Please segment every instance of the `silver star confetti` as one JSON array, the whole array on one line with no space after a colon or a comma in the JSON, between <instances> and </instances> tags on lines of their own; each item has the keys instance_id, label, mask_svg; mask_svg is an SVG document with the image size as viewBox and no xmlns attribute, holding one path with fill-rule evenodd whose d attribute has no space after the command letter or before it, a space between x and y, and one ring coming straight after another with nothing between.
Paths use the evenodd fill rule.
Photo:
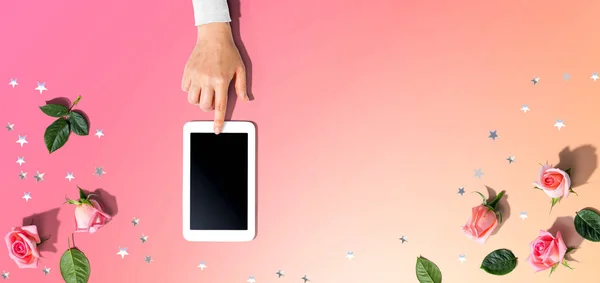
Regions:
<instances>
[{"instance_id":1,"label":"silver star confetti","mask_svg":"<svg viewBox=\"0 0 600 283\"><path fill-rule=\"evenodd\" d=\"M48 275L50 272L51 268L44 267L44 269L42 270L44 274L44 275Z\"/></svg>"},{"instance_id":2,"label":"silver star confetti","mask_svg":"<svg viewBox=\"0 0 600 283\"><path fill-rule=\"evenodd\" d=\"M21 171L19 175L20 179L22 180L26 178L27 172L25 172Z\"/></svg>"},{"instance_id":3,"label":"silver star confetti","mask_svg":"<svg viewBox=\"0 0 600 283\"><path fill-rule=\"evenodd\" d=\"M76 178L73 176L73 172L67 172L67 176L64 178L68 179L69 183L70 181L71 183L72 179Z\"/></svg>"},{"instance_id":4,"label":"silver star confetti","mask_svg":"<svg viewBox=\"0 0 600 283\"><path fill-rule=\"evenodd\" d=\"M7 83L13 87L11 88L15 88L18 84L17 79L13 79L11 78L9 83Z\"/></svg>"},{"instance_id":5,"label":"silver star confetti","mask_svg":"<svg viewBox=\"0 0 600 283\"><path fill-rule=\"evenodd\" d=\"M145 262L149 264L150 263L153 261L151 256L145 256Z\"/></svg>"},{"instance_id":6,"label":"silver star confetti","mask_svg":"<svg viewBox=\"0 0 600 283\"><path fill-rule=\"evenodd\" d=\"M8 131L10 131L14 130L14 124L11 124L9 121L9 124L8 122L6 126L5 126Z\"/></svg>"},{"instance_id":7,"label":"silver star confetti","mask_svg":"<svg viewBox=\"0 0 600 283\"><path fill-rule=\"evenodd\" d=\"M28 143L26 139L26 136L22 136L18 135L18 141L17 139L16 143L19 143L22 148L23 146L23 145Z\"/></svg>"},{"instance_id":8,"label":"silver star confetti","mask_svg":"<svg viewBox=\"0 0 600 283\"><path fill-rule=\"evenodd\" d=\"M256 281L254 278L254 276L249 276L247 281L245 282L250 283L255 283Z\"/></svg>"},{"instance_id":9,"label":"silver star confetti","mask_svg":"<svg viewBox=\"0 0 600 283\"><path fill-rule=\"evenodd\" d=\"M41 95L44 92L42 91L47 91L47 87L46 89L45 84L47 83L43 82L44 83L37 82L37 87L35 89L37 92L38 90Z\"/></svg>"},{"instance_id":10,"label":"silver star confetti","mask_svg":"<svg viewBox=\"0 0 600 283\"><path fill-rule=\"evenodd\" d=\"M25 192L23 197L21 198L25 199L26 203L27 202L32 198L31 196L31 192Z\"/></svg>"},{"instance_id":11,"label":"silver star confetti","mask_svg":"<svg viewBox=\"0 0 600 283\"><path fill-rule=\"evenodd\" d=\"M138 219L134 217L132 221L130 222L134 225L132 226L137 226L139 223L139 219Z\"/></svg>"},{"instance_id":12,"label":"silver star confetti","mask_svg":"<svg viewBox=\"0 0 600 283\"><path fill-rule=\"evenodd\" d=\"M401 240L402 244L406 242L407 242L407 240L406 235L405 237L404 235L399 238Z\"/></svg>"},{"instance_id":13,"label":"silver star confetti","mask_svg":"<svg viewBox=\"0 0 600 283\"><path fill-rule=\"evenodd\" d=\"M143 233L141 237L140 238L140 239L143 245L143 243L144 243L148 240L148 236L145 236Z\"/></svg>"},{"instance_id":14,"label":"silver star confetti","mask_svg":"<svg viewBox=\"0 0 600 283\"><path fill-rule=\"evenodd\" d=\"M527 213L525 212L521 212L520 214L520 218L523 220L526 220L524 219L528 218Z\"/></svg>"},{"instance_id":15,"label":"silver star confetti","mask_svg":"<svg viewBox=\"0 0 600 283\"><path fill-rule=\"evenodd\" d=\"M566 127L565 123L564 125L564 120L556 120L556 124L555 122L554 127L557 127L560 132L561 128Z\"/></svg>"},{"instance_id":16,"label":"silver star confetti","mask_svg":"<svg viewBox=\"0 0 600 283\"><path fill-rule=\"evenodd\" d=\"M475 171L474 176L477 178L481 179L481 177L485 174L483 173L481 168L473 170Z\"/></svg>"},{"instance_id":17,"label":"silver star confetti","mask_svg":"<svg viewBox=\"0 0 600 283\"><path fill-rule=\"evenodd\" d=\"M350 260L352 260L354 257L354 252L347 252L346 257L347 258Z\"/></svg>"},{"instance_id":18,"label":"silver star confetti","mask_svg":"<svg viewBox=\"0 0 600 283\"><path fill-rule=\"evenodd\" d=\"M198 268L202 269L200 270L203 271L207 266L205 262L200 262L200 265L199 263Z\"/></svg>"},{"instance_id":19,"label":"silver star confetti","mask_svg":"<svg viewBox=\"0 0 600 283\"><path fill-rule=\"evenodd\" d=\"M95 135L96 136L98 137L99 140L103 135L104 137L103 130L101 129L97 129Z\"/></svg>"},{"instance_id":20,"label":"silver star confetti","mask_svg":"<svg viewBox=\"0 0 600 283\"><path fill-rule=\"evenodd\" d=\"M532 80L531 81L533 84L534 85L538 84L540 79L540 78L534 76Z\"/></svg>"},{"instance_id":21,"label":"silver star confetti","mask_svg":"<svg viewBox=\"0 0 600 283\"><path fill-rule=\"evenodd\" d=\"M284 272L283 270L279 270L275 273L278 277L279 278L280 278L284 276L285 276Z\"/></svg>"},{"instance_id":22,"label":"silver star confetti","mask_svg":"<svg viewBox=\"0 0 600 283\"><path fill-rule=\"evenodd\" d=\"M102 175L107 174L105 173L107 172L103 171L103 167L96 167L95 169L95 173L94 174L98 176L99 179Z\"/></svg>"},{"instance_id":23,"label":"silver star confetti","mask_svg":"<svg viewBox=\"0 0 600 283\"><path fill-rule=\"evenodd\" d=\"M466 260L466 255L462 254L461 256L460 254L458 260L462 263L464 263Z\"/></svg>"},{"instance_id":24,"label":"silver star confetti","mask_svg":"<svg viewBox=\"0 0 600 283\"><path fill-rule=\"evenodd\" d=\"M509 156L506 160L510 163L508 164L513 164L511 163L515 162L515 156Z\"/></svg>"},{"instance_id":25,"label":"silver star confetti","mask_svg":"<svg viewBox=\"0 0 600 283\"><path fill-rule=\"evenodd\" d=\"M526 112L530 111L530 109L528 105L527 104L523 104L520 110L524 112L524 113L528 113Z\"/></svg>"},{"instance_id":26,"label":"silver star confetti","mask_svg":"<svg viewBox=\"0 0 600 283\"><path fill-rule=\"evenodd\" d=\"M570 75L567 73L563 75L563 79L566 81L568 81L570 79Z\"/></svg>"},{"instance_id":27,"label":"silver star confetti","mask_svg":"<svg viewBox=\"0 0 600 283\"><path fill-rule=\"evenodd\" d=\"M304 282L305 283L308 281L310 281L310 280L307 275L305 275L301 278Z\"/></svg>"},{"instance_id":28,"label":"silver star confetti","mask_svg":"<svg viewBox=\"0 0 600 283\"><path fill-rule=\"evenodd\" d=\"M598 73L592 73L592 76L590 78L595 82L600 78Z\"/></svg>"},{"instance_id":29,"label":"silver star confetti","mask_svg":"<svg viewBox=\"0 0 600 283\"><path fill-rule=\"evenodd\" d=\"M39 183L40 181L44 181L43 177L45 174L46 173L41 173L38 171L36 171L36 175L33 177L36 179L36 183Z\"/></svg>"},{"instance_id":30,"label":"silver star confetti","mask_svg":"<svg viewBox=\"0 0 600 283\"><path fill-rule=\"evenodd\" d=\"M17 157L17 159L16 163L20 164L18 165L21 166L22 166L23 163L27 163L24 161L24 157Z\"/></svg>"},{"instance_id":31,"label":"silver star confetti","mask_svg":"<svg viewBox=\"0 0 600 283\"><path fill-rule=\"evenodd\" d=\"M120 248L119 246L119 253L118 251L117 255L121 256L121 257L123 260L125 256L129 255L127 251L127 248Z\"/></svg>"},{"instance_id":32,"label":"silver star confetti","mask_svg":"<svg viewBox=\"0 0 600 283\"><path fill-rule=\"evenodd\" d=\"M460 194L462 196L464 195L465 191L464 187L460 187L462 188L459 188L457 194Z\"/></svg>"},{"instance_id":33,"label":"silver star confetti","mask_svg":"<svg viewBox=\"0 0 600 283\"><path fill-rule=\"evenodd\" d=\"M490 134L489 137L490 138L493 140L496 140L494 139L498 138L497 131L495 130L493 131L489 131Z\"/></svg>"},{"instance_id":34,"label":"silver star confetti","mask_svg":"<svg viewBox=\"0 0 600 283\"><path fill-rule=\"evenodd\" d=\"M11 273L4 271L3 272L1 275L4 280L10 279L9 278L9 274Z\"/></svg>"}]
</instances>

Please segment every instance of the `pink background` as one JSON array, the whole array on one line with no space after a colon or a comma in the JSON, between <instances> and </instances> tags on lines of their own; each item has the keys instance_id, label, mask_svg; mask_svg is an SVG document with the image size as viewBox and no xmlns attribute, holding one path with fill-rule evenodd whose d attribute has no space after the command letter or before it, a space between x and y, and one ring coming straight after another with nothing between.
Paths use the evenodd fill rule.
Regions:
<instances>
[{"instance_id":1,"label":"pink background","mask_svg":"<svg viewBox=\"0 0 600 283\"><path fill-rule=\"evenodd\" d=\"M600 3L593 1L420 1L290 1L268 0L231 3L246 51L251 61L253 103L237 102L232 119L254 121L258 126L258 237L251 243L186 243L181 234L181 126L187 121L213 118L189 104L180 87L182 68L195 42L191 1L117 1L32 0L4 2L0 11L0 66L1 123L14 122L16 130L0 132L1 179L0 234L22 224L23 217L60 208L52 217L60 221L59 227L41 227L53 233L38 270L21 270L6 256L0 256L0 270L10 272L10 282L61 282L58 262L73 228L72 206L62 205L65 197L77 198L76 184L91 191L100 188L116 198L117 212L112 223L95 234L76 234L75 243L91 259L91 282L245 282L250 275L258 282L298 282L305 273L315 282L416 282L414 272L415 258L421 254L439 264L446 282L536 282L583 281L597 275L599 243L583 242L574 256L573 271L560 267L549 280L547 271L535 275L525 261L530 243L541 229L549 229L558 217L567 217L583 207L600 205L595 152L579 146L600 144L597 128L600 83L590 80L591 72L600 72L600 42L596 37ZM49 156L43 143L44 128L52 122L37 107L56 97L74 98L83 97L78 107L92 119L90 137L72 136L66 146ZM507 191L511 212L504 226L483 247L470 241L458 231L479 199L472 191L486 192L485 186ZM542 192L530 189L540 164L574 156L574 174L583 174L576 195L562 202L548 215L549 199ZM497 248L511 248L521 261L512 274L497 278L478 269L483 256ZM581 242L565 224L566 242ZM46 82L47 91L42 94L34 90L37 81ZM36 184L33 178L36 170L45 173L44 181ZM106 175L99 179L94 173L95 166L103 166ZM485 174L481 180L473 178L473 170L481 167ZM16 135L27 135L28 144L20 148ZM551 125L563 118L567 127L559 131ZM122 246L131 254L123 259L116 254ZM496 142L488 138L488 130L498 130ZM518 109L525 103L533 110L525 114ZM98 140L94 130L103 128L105 136ZM276 270L285 269L286 276L277 280ZM352 262L345 258L347 250L356 253ZM542 79L535 87L529 80L535 75ZM18 156L26 157L22 168L15 162ZM32 192L30 202L21 199L24 192ZM12 77L19 81L14 89L7 84ZM24 181L17 176L21 169L29 174ZM75 179L69 184L65 173L74 172ZM468 191L463 197L455 193L460 186ZM523 210L530 216L524 222L518 215ZM464 264L456 260L461 253L468 257ZM150 236L144 245L138 240L142 234ZM516 155L516 162L509 165L505 158ZM208 265L203 272L197 266L202 260ZM53 269L46 277L41 270L45 266ZM146 264L143 256L153 256L154 262ZM141 219L137 227L130 223L133 217ZM397 239L404 234L409 240L403 244ZM559 158L559 152L569 145L568 152ZM571 80L561 78L569 72Z\"/></svg>"}]
</instances>

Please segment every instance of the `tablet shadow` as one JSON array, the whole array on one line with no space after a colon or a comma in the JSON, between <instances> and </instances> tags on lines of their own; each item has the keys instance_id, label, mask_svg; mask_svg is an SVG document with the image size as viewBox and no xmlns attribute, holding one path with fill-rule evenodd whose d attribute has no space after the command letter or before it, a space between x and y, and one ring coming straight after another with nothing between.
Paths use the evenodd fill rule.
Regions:
<instances>
[{"instance_id":1,"label":"tablet shadow","mask_svg":"<svg viewBox=\"0 0 600 283\"><path fill-rule=\"evenodd\" d=\"M246 71L247 93L250 101L254 100L254 96L252 90L253 75L252 68L252 62L245 46L243 42L240 28L241 8L240 0L228 0L231 19L231 28L234 41L238 49L245 66ZM230 86L228 96L227 110L226 113L226 120L231 120L238 98L234 85L235 77Z\"/></svg>"}]
</instances>

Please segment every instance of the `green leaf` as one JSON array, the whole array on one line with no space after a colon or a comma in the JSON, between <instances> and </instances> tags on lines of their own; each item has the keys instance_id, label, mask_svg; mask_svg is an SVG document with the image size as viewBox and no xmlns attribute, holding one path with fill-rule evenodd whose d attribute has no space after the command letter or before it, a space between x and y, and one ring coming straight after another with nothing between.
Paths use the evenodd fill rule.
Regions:
<instances>
[{"instance_id":1,"label":"green leaf","mask_svg":"<svg viewBox=\"0 0 600 283\"><path fill-rule=\"evenodd\" d=\"M561 198L552 198L551 203L551 207L550 212L551 212L554 206L559 203L560 199Z\"/></svg>"},{"instance_id":2,"label":"green leaf","mask_svg":"<svg viewBox=\"0 0 600 283\"><path fill-rule=\"evenodd\" d=\"M499 249L492 252L485 257L482 263L480 268L490 274L495 275L506 275L514 270L517 264L517 259L511 251L507 249Z\"/></svg>"},{"instance_id":3,"label":"green leaf","mask_svg":"<svg viewBox=\"0 0 600 283\"><path fill-rule=\"evenodd\" d=\"M569 249L568 247L565 253L566 254L568 254L573 251L577 249L578 248L573 247L569 247Z\"/></svg>"},{"instance_id":4,"label":"green leaf","mask_svg":"<svg viewBox=\"0 0 600 283\"><path fill-rule=\"evenodd\" d=\"M566 174L569 175L570 178L571 174L571 169L573 168L569 168L565 170Z\"/></svg>"},{"instance_id":5,"label":"green leaf","mask_svg":"<svg viewBox=\"0 0 600 283\"><path fill-rule=\"evenodd\" d=\"M88 260L84 253L76 248L70 248L61 256L60 263L60 270L63 280L67 283L87 283L89 279L90 275L90 265Z\"/></svg>"},{"instance_id":6,"label":"green leaf","mask_svg":"<svg viewBox=\"0 0 600 283\"><path fill-rule=\"evenodd\" d=\"M533 189L542 190L544 189L542 189L537 187L533 187Z\"/></svg>"},{"instance_id":7,"label":"green leaf","mask_svg":"<svg viewBox=\"0 0 600 283\"><path fill-rule=\"evenodd\" d=\"M503 217L502 219L502 215L500 211L496 211L496 215L499 221L499 223L502 223Z\"/></svg>"},{"instance_id":8,"label":"green leaf","mask_svg":"<svg viewBox=\"0 0 600 283\"><path fill-rule=\"evenodd\" d=\"M564 259L563 258L562 265L572 270L575 269L571 267L568 263L566 259Z\"/></svg>"},{"instance_id":9,"label":"green leaf","mask_svg":"<svg viewBox=\"0 0 600 283\"><path fill-rule=\"evenodd\" d=\"M558 263L556 264L551 268L549 276L553 275L552 274L556 269L558 267Z\"/></svg>"},{"instance_id":10,"label":"green leaf","mask_svg":"<svg viewBox=\"0 0 600 283\"><path fill-rule=\"evenodd\" d=\"M575 213L577 214L574 220L575 229L580 236L587 240L594 242L600 242L600 215L596 212L590 209L583 209Z\"/></svg>"},{"instance_id":11,"label":"green leaf","mask_svg":"<svg viewBox=\"0 0 600 283\"><path fill-rule=\"evenodd\" d=\"M46 128L44 135L44 140L49 153L51 153L57 150L63 146L68 140L70 132L69 127L66 120L63 117L59 118Z\"/></svg>"},{"instance_id":12,"label":"green leaf","mask_svg":"<svg viewBox=\"0 0 600 283\"><path fill-rule=\"evenodd\" d=\"M53 117L61 117L65 116L69 114L69 109L66 107L62 105L56 104L46 104L48 105L40 106L41 111L47 115Z\"/></svg>"},{"instance_id":13,"label":"green leaf","mask_svg":"<svg viewBox=\"0 0 600 283\"><path fill-rule=\"evenodd\" d=\"M442 283L442 274L440 270L436 264L429 260L421 256L417 258L416 265L416 277L420 283Z\"/></svg>"},{"instance_id":14,"label":"green leaf","mask_svg":"<svg viewBox=\"0 0 600 283\"><path fill-rule=\"evenodd\" d=\"M476 191L472 193L476 193L478 194L482 197L483 201L483 205L487 205L487 198L481 193Z\"/></svg>"},{"instance_id":15,"label":"green leaf","mask_svg":"<svg viewBox=\"0 0 600 283\"><path fill-rule=\"evenodd\" d=\"M577 197L578 195L573 189L569 189L569 192L575 194Z\"/></svg>"},{"instance_id":16,"label":"green leaf","mask_svg":"<svg viewBox=\"0 0 600 283\"><path fill-rule=\"evenodd\" d=\"M83 136L87 136L89 133L89 127L88 122L84 116L76 111L71 111L68 116L68 119L71 124L71 129L76 135Z\"/></svg>"},{"instance_id":17,"label":"green leaf","mask_svg":"<svg viewBox=\"0 0 600 283\"><path fill-rule=\"evenodd\" d=\"M84 191L79 187L77 187L79 191L79 196L80 200L86 200L87 198L87 197Z\"/></svg>"}]
</instances>

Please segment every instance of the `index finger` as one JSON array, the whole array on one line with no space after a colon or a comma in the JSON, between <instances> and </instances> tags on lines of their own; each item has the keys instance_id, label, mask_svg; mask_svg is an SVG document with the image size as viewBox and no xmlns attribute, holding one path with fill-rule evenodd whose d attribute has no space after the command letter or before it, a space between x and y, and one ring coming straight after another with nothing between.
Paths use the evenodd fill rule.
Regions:
<instances>
[{"instance_id":1,"label":"index finger","mask_svg":"<svg viewBox=\"0 0 600 283\"><path fill-rule=\"evenodd\" d=\"M227 93L228 87L220 87L215 89L215 100L214 104L215 108L214 125L214 130L215 134L219 134L223 127L227 108L228 92Z\"/></svg>"}]
</instances>

